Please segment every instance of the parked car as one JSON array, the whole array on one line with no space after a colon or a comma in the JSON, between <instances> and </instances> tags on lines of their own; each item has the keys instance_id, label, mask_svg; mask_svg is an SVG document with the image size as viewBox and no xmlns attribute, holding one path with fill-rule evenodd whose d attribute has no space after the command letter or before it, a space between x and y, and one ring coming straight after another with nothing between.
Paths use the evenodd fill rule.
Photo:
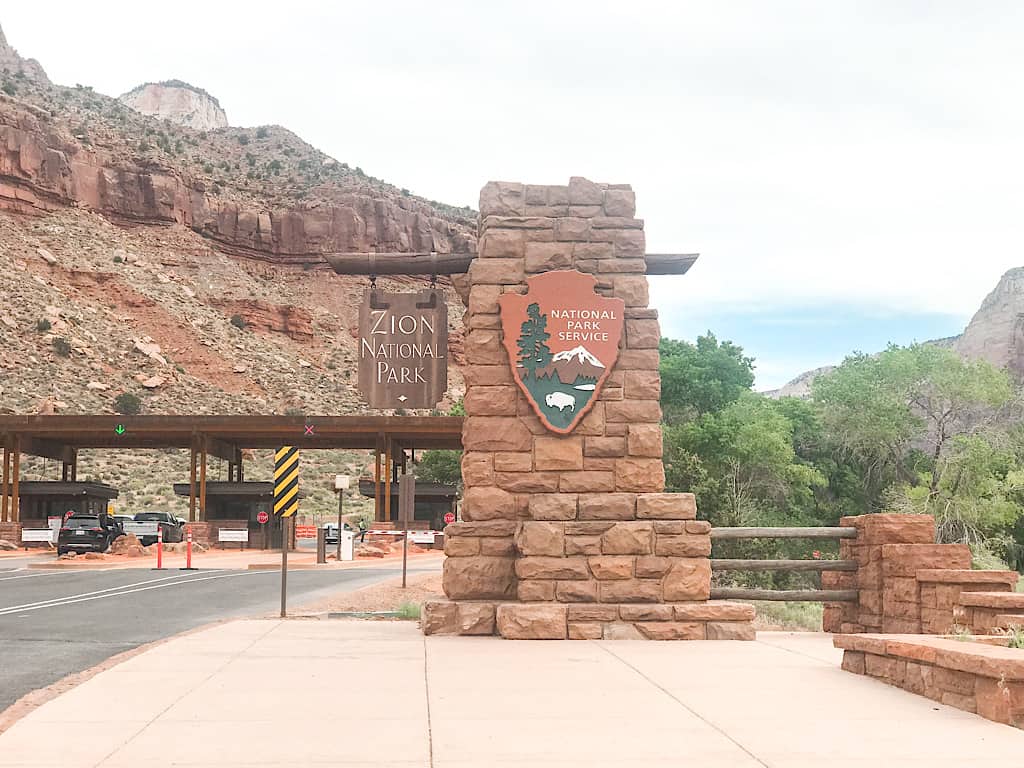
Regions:
<instances>
[{"instance_id":1,"label":"parked car","mask_svg":"<svg viewBox=\"0 0 1024 768\"><path fill-rule=\"evenodd\" d=\"M122 514L116 514L109 517L118 524L123 532L125 523L130 523L134 521L134 517L132 515Z\"/></svg>"},{"instance_id":2,"label":"parked car","mask_svg":"<svg viewBox=\"0 0 1024 768\"><path fill-rule=\"evenodd\" d=\"M124 532L119 527L111 522L104 526L99 515L72 515L64 521L58 535L57 546L58 556L71 552L105 552L113 541Z\"/></svg>"},{"instance_id":3,"label":"parked car","mask_svg":"<svg viewBox=\"0 0 1024 768\"><path fill-rule=\"evenodd\" d=\"M184 535L185 521L175 517L167 512L150 511L137 513L132 520L137 523L157 523L163 534L164 543L182 542ZM146 546L157 542L157 535L138 536L141 543Z\"/></svg>"}]
</instances>

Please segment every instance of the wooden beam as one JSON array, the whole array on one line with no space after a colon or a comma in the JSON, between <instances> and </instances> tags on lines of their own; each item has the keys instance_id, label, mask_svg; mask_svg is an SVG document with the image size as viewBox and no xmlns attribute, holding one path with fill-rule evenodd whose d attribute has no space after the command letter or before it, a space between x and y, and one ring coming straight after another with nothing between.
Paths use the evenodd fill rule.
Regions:
<instances>
[{"instance_id":1,"label":"wooden beam","mask_svg":"<svg viewBox=\"0 0 1024 768\"><path fill-rule=\"evenodd\" d=\"M9 497L10 491L10 452L9 445L5 442L3 448L3 460L2 483L0 486L0 522L6 522L8 519Z\"/></svg>"},{"instance_id":2,"label":"wooden beam","mask_svg":"<svg viewBox=\"0 0 1024 768\"><path fill-rule=\"evenodd\" d=\"M385 442L385 478L386 486L384 508L385 521L391 521L391 495L392 474L391 470L392 464L392 442L389 436Z\"/></svg>"},{"instance_id":3,"label":"wooden beam","mask_svg":"<svg viewBox=\"0 0 1024 768\"><path fill-rule=\"evenodd\" d=\"M349 275L446 275L467 273L476 253L445 254L436 254L432 260L430 252L391 252L387 253L343 253L327 254L325 258L337 274ZM699 254L645 254L646 274L651 275L681 275L686 273L698 258Z\"/></svg>"},{"instance_id":4,"label":"wooden beam","mask_svg":"<svg viewBox=\"0 0 1024 768\"><path fill-rule=\"evenodd\" d=\"M857 534L855 528L849 527L720 527L711 529L711 536L713 540L727 540L763 538L794 539L792 538L827 539L855 538Z\"/></svg>"},{"instance_id":5,"label":"wooden beam","mask_svg":"<svg viewBox=\"0 0 1024 768\"><path fill-rule=\"evenodd\" d=\"M204 436L201 443L200 485L199 496L199 520L207 520L207 515L206 502L207 480L208 448L208 439Z\"/></svg>"},{"instance_id":6,"label":"wooden beam","mask_svg":"<svg viewBox=\"0 0 1024 768\"><path fill-rule=\"evenodd\" d=\"M189 521L193 523L196 519L196 469L197 453L194 441L190 448L190 462L189 485Z\"/></svg>"},{"instance_id":7,"label":"wooden beam","mask_svg":"<svg viewBox=\"0 0 1024 768\"><path fill-rule=\"evenodd\" d=\"M12 490L11 513L11 521L16 522L20 522L20 491L19 487L20 473L21 437L16 434L13 440L12 473Z\"/></svg>"},{"instance_id":8,"label":"wooden beam","mask_svg":"<svg viewBox=\"0 0 1024 768\"><path fill-rule=\"evenodd\" d=\"M790 559L768 560L732 559L711 558L711 567L713 571L783 571L787 572L856 571L859 566L856 560L798 560Z\"/></svg>"},{"instance_id":9,"label":"wooden beam","mask_svg":"<svg viewBox=\"0 0 1024 768\"><path fill-rule=\"evenodd\" d=\"M710 594L711 599L737 600L752 600L802 602L857 602L859 594L857 590L774 590L749 588L713 587Z\"/></svg>"}]
</instances>

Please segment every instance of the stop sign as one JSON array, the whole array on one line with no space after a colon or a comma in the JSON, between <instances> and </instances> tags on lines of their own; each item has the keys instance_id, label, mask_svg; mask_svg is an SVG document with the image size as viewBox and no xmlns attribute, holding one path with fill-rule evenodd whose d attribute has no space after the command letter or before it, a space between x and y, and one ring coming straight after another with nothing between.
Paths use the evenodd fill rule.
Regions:
<instances>
[{"instance_id":1,"label":"stop sign","mask_svg":"<svg viewBox=\"0 0 1024 768\"><path fill-rule=\"evenodd\" d=\"M454 513L449 512L444 515L444 520L445 524L450 524L455 522L456 517Z\"/></svg>"},{"instance_id":2,"label":"stop sign","mask_svg":"<svg viewBox=\"0 0 1024 768\"><path fill-rule=\"evenodd\" d=\"M257 519L258 523L262 524L266 524L269 520L269 514L265 511L259 511L257 515Z\"/></svg>"}]
</instances>

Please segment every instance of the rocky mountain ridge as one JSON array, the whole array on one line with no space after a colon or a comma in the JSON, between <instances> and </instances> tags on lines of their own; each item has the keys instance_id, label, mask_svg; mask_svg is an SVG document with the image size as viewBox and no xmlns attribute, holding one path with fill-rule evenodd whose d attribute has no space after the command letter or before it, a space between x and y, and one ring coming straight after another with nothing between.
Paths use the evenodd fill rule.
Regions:
<instances>
[{"instance_id":1,"label":"rocky mountain ridge","mask_svg":"<svg viewBox=\"0 0 1024 768\"><path fill-rule=\"evenodd\" d=\"M1006 369L1015 383L1024 383L1024 267L1017 267L1004 272L994 289L986 296L961 335L931 340L924 343L951 349L968 360L985 360L998 368ZM836 366L824 366L801 374L777 389L764 392L766 396L777 398L786 396L801 397L809 396L814 379L833 370Z\"/></svg>"},{"instance_id":2,"label":"rocky mountain ridge","mask_svg":"<svg viewBox=\"0 0 1024 768\"><path fill-rule=\"evenodd\" d=\"M117 98L122 103L145 115L168 120L173 123L202 131L229 127L227 116L217 99L202 89L180 80L170 80L157 83L150 82L142 84Z\"/></svg>"},{"instance_id":3,"label":"rocky mountain ridge","mask_svg":"<svg viewBox=\"0 0 1024 768\"><path fill-rule=\"evenodd\" d=\"M322 258L331 251L399 250L474 251L476 229L475 212L422 199L326 155L283 127L195 129L145 115L86 86L67 87L50 83L41 67L19 56L0 34L0 331L0 413L113 413L118 395L136 396L143 414L279 413L346 414L364 408L356 386L358 308L368 280L335 275ZM79 478L110 482L121 489L118 511L154 508L183 511L182 502L170 493L170 484L188 477L187 455L174 451L86 451L80 458ZM305 511L337 507L329 484L335 472L361 473L366 456L324 450L304 457ZM441 279L449 306L449 390L439 408L448 409L461 395L462 304L449 283ZM31 458L23 464L23 479L53 478L53 464ZM273 458L260 454L246 467L249 479L269 478ZM423 286L419 278L380 278L380 288L405 291ZM210 476L223 478L224 468L214 465Z\"/></svg>"}]
</instances>

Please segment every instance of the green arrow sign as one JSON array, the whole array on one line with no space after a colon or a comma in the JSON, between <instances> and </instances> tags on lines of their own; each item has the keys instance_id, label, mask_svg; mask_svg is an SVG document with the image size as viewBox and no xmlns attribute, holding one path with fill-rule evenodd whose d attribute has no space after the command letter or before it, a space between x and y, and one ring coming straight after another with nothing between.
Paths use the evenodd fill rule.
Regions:
<instances>
[{"instance_id":1,"label":"green arrow sign","mask_svg":"<svg viewBox=\"0 0 1024 768\"><path fill-rule=\"evenodd\" d=\"M118 435L122 435L124 434L126 430L123 424L118 424L115 428L114 432Z\"/></svg>"}]
</instances>

